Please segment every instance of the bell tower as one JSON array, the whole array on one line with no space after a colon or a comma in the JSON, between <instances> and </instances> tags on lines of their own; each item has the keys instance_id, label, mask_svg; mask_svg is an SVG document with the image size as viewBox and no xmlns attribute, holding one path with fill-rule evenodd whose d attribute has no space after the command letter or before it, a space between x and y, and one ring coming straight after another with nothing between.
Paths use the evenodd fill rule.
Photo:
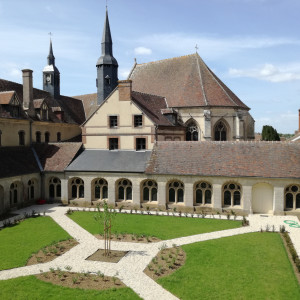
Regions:
<instances>
[{"instance_id":1,"label":"bell tower","mask_svg":"<svg viewBox=\"0 0 300 300\"><path fill-rule=\"evenodd\" d=\"M55 58L53 54L52 41L50 37L50 45L49 54L47 58L48 64L43 70L43 90L48 92L55 98L60 96L60 73L56 66L55 65Z\"/></svg>"},{"instance_id":2,"label":"bell tower","mask_svg":"<svg viewBox=\"0 0 300 300\"><path fill-rule=\"evenodd\" d=\"M103 33L101 46L102 50L102 54L98 60L96 65L97 69L97 78L96 82L97 90L97 104L100 105L107 97L118 85L118 65L117 60L113 56L112 41L109 22L107 8L106 11L106 16L105 20Z\"/></svg>"}]
</instances>

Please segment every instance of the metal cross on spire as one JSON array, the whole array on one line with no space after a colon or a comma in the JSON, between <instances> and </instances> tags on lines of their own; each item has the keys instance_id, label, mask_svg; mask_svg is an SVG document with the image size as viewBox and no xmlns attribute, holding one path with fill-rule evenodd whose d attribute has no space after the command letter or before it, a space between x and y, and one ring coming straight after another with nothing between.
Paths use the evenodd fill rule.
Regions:
<instances>
[{"instance_id":1,"label":"metal cross on spire","mask_svg":"<svg viewBox=\"0 0 300 300\"><path fill-rule=\"evenodd\" d=\"M196 48L196 53L198 53L197 50L199 49L197 44L196 43L195 50Z\"/></svg>"}]
</instances>

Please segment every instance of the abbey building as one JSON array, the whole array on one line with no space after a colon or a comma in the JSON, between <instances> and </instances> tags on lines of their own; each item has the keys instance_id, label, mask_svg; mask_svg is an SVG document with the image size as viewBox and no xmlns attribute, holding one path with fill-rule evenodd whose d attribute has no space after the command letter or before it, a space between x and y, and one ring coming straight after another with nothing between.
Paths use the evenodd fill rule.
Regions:
<instances>
[{"instance_id":1,"label":"abbey building","mask_svg":"<svg viewBox=\"0 0 300 300\"><path fill-rule=\"evenodd\" d=\"M43 90L33 88L33 70L23 70L23 85L0 78L0 214L8 210L33 203L40 199L67 203L74 202L88 202L94 204L106 198L111 205L120 202L135 206L144 204L161 207L199 207L218 211L225 209L254 213L280 213L300 210L300 143L254 143L254 120L249 112L250 108L245 104L214 74L197 53L143 64L135 63L127 80L118 81L118 63L113 54L113 45L108 16L106 12L101 48L101 55L96 63L96 93L71 97L60 95L60 73L56 64L51 40L47 64L43 71Z\"/></svg>"}]
</instances>

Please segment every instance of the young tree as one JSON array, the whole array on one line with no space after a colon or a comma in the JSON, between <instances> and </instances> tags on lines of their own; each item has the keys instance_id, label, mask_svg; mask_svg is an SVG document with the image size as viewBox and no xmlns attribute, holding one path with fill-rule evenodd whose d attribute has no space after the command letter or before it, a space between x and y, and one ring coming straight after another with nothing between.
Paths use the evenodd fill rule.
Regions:
<instances>
[{"instance_id":1,"label":"young tree","mask_svg":"<svg viewBox=\"0 0 300 300\"><path fill-rule=\"evenodd\" d=\"M265 141L280 141L280 139L279 135L276 130L272 126L266 125L264 125L262 131L262 140Z\"/></svg>"},{"instance_id":2,"label":"young tree","mask_svg":"<svg viewBox=\"0 0 300 300\"><path fill-rule=\"evenodd\" d=\"M102 227L103 225L104 239L104 255L108 256L110 255L111 243L111 235L112 219L116 216L116 212L111 207L110 209L106 201L103 201L103 212L100 208L100 206L98 203L97 208L97 215L95 215L95 219L99 222Z\"/></svg>"}]
</instances>

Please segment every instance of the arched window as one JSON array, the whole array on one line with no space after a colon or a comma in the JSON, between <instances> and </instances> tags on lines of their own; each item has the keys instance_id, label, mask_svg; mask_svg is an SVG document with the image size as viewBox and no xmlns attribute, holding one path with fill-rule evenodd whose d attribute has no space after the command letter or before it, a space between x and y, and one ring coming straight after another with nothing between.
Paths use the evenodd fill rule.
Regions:
<instances>
[{"instance_id":1,"label":"arched window","mask_svg":"<svg viewBox=\"0 0 300 300\"><path fill-rule=\"evenodd\" d=\"M241 206L241 186L235 183L229 183L223 186L223 205L224 207L228 207Z\"/></svg>"},{"instance_id":2,"label":"arched window","mask_svg":"<svg viewBox=\"0 0 300 300\"><path fill-rule=\"evenodd\" d=\"M18 203L18 197L19 191L18 191L19 189L18 182L13 182L10 186L10 205L13 206Z\"/></svg>"},{"instance_id":3,"label":"arched window","mask_svg":"<svg viewBox=\"0 0 300 300\"><path fill-rule=\"evenodd\" d=\"M199 137L198 128L196 124L193 120L187 123L186 137L186 141L198 141L199 139Z\"/></svg>"},{"instance_id":4,"label":"arched window","mask_svg":"<svg viewBox=\"0 0 300 300\"><path fill-rule=\"evenodd\" d=\"M227 139L227 129L224 123L225 122L219 121L215 126L215 132L214 137L215 135L215 141L226 141Z\"/></svg>"},{"instance_id":5,"label":"arched window","mask_svg":"<svg viewBox=\"0 0 300 300\"><path fill-rule=\"evenodd\" d=\"M100 200L107 199L108 197L108 184L106 180L102 178L94 180L94 181L92 185L92 190L93 188L94 195L93 199L96 200Z\"/></svg>"},{"instance_id":6,"label":"arched window","mask_svg":"<svg viewBox=\"0 0 300 300\"><path fill-rule=\"evenodd\" d=\"M206 182L200 182L195 184L194 193L194 205L210 205L212 202L212 185Z\"/></svg>"},{"instance_id":7,"label":"arched window","mask_svg":"<svg viewBox=\"0 0 300 300\"><path fill-rule=\"evenodd\" d=\"M60 179L56 177L51 177L49 181L49 197L53 199L57 198L61 198L61 181Z\"/></svg>"},{"instance_id":8,"label":"arched window","mask_svg":"<svg viewBox=\"0 0 300 300\"><path fill-rule=\"evenodd\" d=\"M82 179L78 178L73 178L71 181L71 198L74 199L84 198L84 181Z\"/></svg>"},{"instance_id":9,"label":"arched window","mask_svg":"<svg viewBox=\"0 0 300 300\"><path fill-rule=\"evenodd\" d=\"M45 132L45 143L49 143L50 139L50 133L49 132Z\"/></svg>"},{"instance_id":10,"label":"arched window","mask_svg":"<svg viewBox=\"0 0 300 300\"><path fill-rule=\"evenodd\" d=\"M117 183L117 201L131 201L132 199L132 184L130 180L126 179L120 179Z\"/></svg>"},{"instance_id":11,"label":"arched window","mask_svg":"<svg viewBox=\"0 0 300 300\"><path fill-rule=\"evenodd\" d=\"M61 133L59 132L57 132L57 142L61 142Z\"/></svg>"},{"instance_id":12,"label":"arched window","mask_svg":"<svg viewBox=\"0 0 300 300\"><path fill-rule=\"evenodd\" d=\"M36 143L41 143L41 133L42 132L38 131L36 133Z\"/></svg>"},{"instance_id":13,"label":"arched window","mask_svg":"<svg viewBox=\"0 0 300 300\"><path fill-rule=\"evenodd\" d=\"M25 132L24 131L20 131L18 132L19 138L19 144L20 146L24 146L25 144Z\"/></svg>"},{"instance_id":14,"label":"arched window","mask_svg":"<svg viewBox=\"0 0 300 300\"><path fill-rule=\"evenodd\" d=\"M157 182L153 180L148 180L144 182L142 186L142 201L145 202L157 201Z\"/></svg>"},{"instance_id":15,"label":"arched window","mask_svg":"<svg viewBox=\"0 0 300 300\"><path fill-rule=\"evenodd\" d=\"M168 202L171 203L177 204L178 203L183 203L184 201L184 184L180 181L173 181L168 184Z\"/></svg>"},{"instance_id":16,"label":"arched window","mask_svg":"<svg viewBox=\"0 0 300 300\"><path fill-rule=\"evenodd\" d=\"M287 210L291 210L300 209L300 185L298 185L294 184L296 185L291 185L285 188L285 209Z\"/></svg>"},{"instance_id":17,"label":"arched window","mask_svg":"<svg viewBox=\"0 0 300 300\"><path fill-rule=\"evenodd\" d=\"M30 200L34 200L35 196L35 180L32 179L28 181L28 188L27 193L29 202Z\"/></svg>"}]
</instances>

